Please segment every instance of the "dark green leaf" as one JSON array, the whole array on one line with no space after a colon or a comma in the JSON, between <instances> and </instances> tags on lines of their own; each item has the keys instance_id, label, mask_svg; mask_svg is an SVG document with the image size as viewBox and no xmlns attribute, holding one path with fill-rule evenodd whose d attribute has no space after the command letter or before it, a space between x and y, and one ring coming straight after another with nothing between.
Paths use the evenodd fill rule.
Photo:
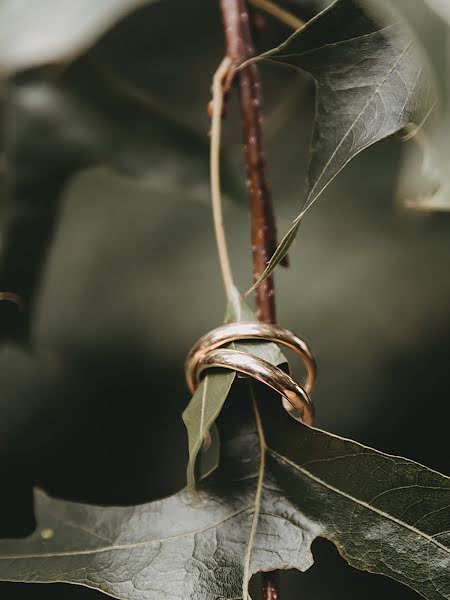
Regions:
<instances>
[{"instance_id":1,"label":"dark green leaf","mask_svg":"<svg viewBox=\"0 0 450 600\"><path fill-rule=\"evenodd\" d=\"M200 485L199 496L195 501L187 490L161 501L135 507L103 508L52 499L41 492L36 492L37 531L27 539L0 542L0 579L30 582L68 582L93 587L116 597L129 600L206 600L247 598L247 581L252 574L262 569L293 568L305 570L312 565L311 542L321 535L333 541L345 559L355 567L388 576L404 583L431 600L450 598L450 479L413 462L381 453L348 440L300 425L286 415L277 398L263 398L258 409L249 402L247 393L242 393L227 404L223 417L221 467Z\"/></svg>"},{"instance_id":2,"label":"dark green leaf","mask_svg":"<svg viewBox=\"0 0 450 600\"><path fill-rule=\"evenodd\" d=\"M279 244L275 252L268 263L266 268L260 277L248 291L247 294L248 294L258 287L274 270L282 260L289 250L296 236L300 223L300 219L297 223L296 221Z\"/></svg>"},{"instance_id":3,"label":"dark green leaf","mask_svg":"<svg viewBox=\"0 0 450 600\"><path fill-rule=\"evenodd\" d=\"M345 165L357 154L369 146L401 129L410 122L422 123L435 103L430 72L411 32L400 16L379 0L338 0L331 7L323 12L279 47L264 56L272 60L310 73L317 83L317 112L313 136L306 204L310 205Z\"/></svg>"},{"instance_id":4,"label":"dark green leaf","mask_svg":"<svg viewBox=\"0 0 450 600\"><path fill-rule=\"evenodd\" d=\"M317 111L313 133L305 206L266 269L265 277L273 270L287 251L295 236L299 219L349 161L366 148L401 129L411 122L421 124L432 109L435 99L430 71L410 29L397 13L381 0L337 0L279 47L260 56L259 59L265 59L308 72L317 83Z\"/></svg>"},{"instance_id":5,"label":"dark green leaf","mask_svg":"<svg viewBox=\"0 0 450 600\"><path fill-rule=\"evenodd\" d=\"M3 0L0 4L0 76L5 76L13 72L44 64L72 60L87 49L106 31L127 14L141 6L156 0L106 0L99 2L88 0L41 0L37 3L31 3L27 0Z\"/></svg>"}]
</instances>

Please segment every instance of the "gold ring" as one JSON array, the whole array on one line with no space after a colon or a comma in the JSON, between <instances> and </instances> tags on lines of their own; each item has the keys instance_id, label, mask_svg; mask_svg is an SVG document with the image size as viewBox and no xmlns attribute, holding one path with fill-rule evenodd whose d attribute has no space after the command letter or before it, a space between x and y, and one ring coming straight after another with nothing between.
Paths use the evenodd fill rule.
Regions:
<instances>
[{"instance_id":1,"label":"gold ring","mask_svg":"<svg viewBox=\"0 0 450 600\"><path fill-rule=\"evenodd\" d=\"M308 394L312 393L317 373L316 362L310 349L304 341L296 335L288 330L269 324L251 322L247 323L232 323L221 326L213 330L198 340L189 353L186 362L186 380L191 393L195 391L199 377L196 370L203 357L211 351L232 342L240 340L253 340L262 339L282 345L291 349L303 360L307 371L304 389Z\"/></svg>"},{"instance_id":2,"label":"gold ring","mask_svg":"<svg viewBox=\"0 0 450 600\"><path fill-rule=\"evenodd\" d=\"M25 309L25 305L23 300L20 295L17 294L12 292L0 292L0 301L6 301L14 303L19 309L20 311L24 311Z\"/></svg>"},{"instance_id":3,"label":"gold ring","mask_svg":"<svg viewBox=\"0 0 450 600\"><path fill-rule=\"evenodd\" d=\"M195 371L199 377L204 370L215 367L228 369L242 373L260 381L273 389L283 397L283 406L292 417L308 425L312 425L314 417L314 406L307 392L287 374L279 368L260 358L240 351L228 349L217 349L204 354L201 358Z\"/></svg>"}]
</instances>

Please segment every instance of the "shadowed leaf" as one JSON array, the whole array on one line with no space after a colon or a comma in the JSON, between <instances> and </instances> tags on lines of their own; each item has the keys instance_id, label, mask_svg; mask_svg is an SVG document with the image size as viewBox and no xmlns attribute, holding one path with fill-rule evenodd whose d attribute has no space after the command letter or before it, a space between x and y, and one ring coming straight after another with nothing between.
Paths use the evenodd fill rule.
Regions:
<instances>
[{"instance_id":1,"label":"shadowed leaf","mask_svg":"<svg viewBox=\"0 0 450 600\"><path fill-rule=\"evenodd\" d=\"M116 597L129 600L214 600L218 598L247 598L247 583L252 574L263 569L296 568L304 571L312 565L311 544L318 535L332 540L349 563L357 568L389 576L411 587L430 600L450 598L450 479L403 458L386 455L348 440L300 425L285 414L277 398L264 398L258 403L261 416L242 388L232 402L227 403L221 428L222 455L220 468L200 485L198 499L194 501L187 489L169 498L140 506L111 508L97 507L52 499L41 492L36 493L37 531L26 540L0 541L0 579L30 582L68 582L93 587Z\"/></svg>"}]
</instances>

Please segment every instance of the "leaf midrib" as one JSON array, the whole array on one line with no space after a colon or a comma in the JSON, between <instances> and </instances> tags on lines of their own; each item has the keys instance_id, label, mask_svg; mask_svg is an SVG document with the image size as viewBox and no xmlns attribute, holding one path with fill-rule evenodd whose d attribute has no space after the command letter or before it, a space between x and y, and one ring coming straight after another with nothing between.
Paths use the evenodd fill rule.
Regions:
<instances>
[{"instance_id":1,"label":"leaf midrib","mask_svg":"<svg viewBox=\"0 0 450 600\"><path fill-rule=\"evenodd\" d=\"M354 120L349 128L338 144L327 162L323 168L313 187L309 193L305 206L304 211L306 211L325 188L321 190L314 195L317 189L320 188L319 183L322 178L332 163L343 144L355 127L357 122L359 121L374 99L386 83L388 79L400 63L405 55L413 44L412 39L406 46L392 65L382 80L376 88Z\"/></svg>"},{"instance_id":2,"label":"leaf midrib","mask_svg":"<svg viewBox=\"0 0 450 600\"><path fill-rule=\"evenodd\" d=\"M68 556L90 555L115 551L131 549L148 545L158 544L183 538L202 533L219 526L247 511L255 509L254 502L228 515L219 521L213 523L203 528L186 532L178 535L132 543L111 545L111 546L85 550L78 550L62 552L45 553L33 554L5 555L0 556L0 560L31 559L37 558L38 559ZM78 527L78 524L70 524L71 526Z\"/></svg>"},{"instance_id":3,"label":"leaf midrib","mask_svg":"<svg viewBox=\"0 0 450 600\"><path fill-rule=\"evenodd\" d=\"M272 455L310 479L329 490L355 503L368 510L373 512L382 517L407 529L416 535L424 539L433 544L448 554L450 554L450 548L442 544L433 537L427 534L413 526L379 509L374 506L347 493L326 482L309 471L301 467L286 457L273 450L268 447L267 452Z\"/></svg>"}]
</instances>

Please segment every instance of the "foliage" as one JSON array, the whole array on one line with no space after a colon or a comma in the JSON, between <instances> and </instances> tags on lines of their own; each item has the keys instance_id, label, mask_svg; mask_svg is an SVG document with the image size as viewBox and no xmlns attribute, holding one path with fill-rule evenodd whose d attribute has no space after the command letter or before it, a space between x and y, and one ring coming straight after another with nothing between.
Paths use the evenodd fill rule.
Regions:
<instances>
[{"instance_id":1,"label":"foliage","mask_svg":"<svg viewBox=\"0 0 450 600\"><path fill-rule=\"evenodd\" d=\"M101 507L55 499L40 490L35 492L37 530L25 540L0 540L0 579L7 581L72 583L88 586L125 600L248 598L250 576L264 570L295 568L305 572L312 564L311 544L318 536L331 540L351 567L394 578L431 600L450 598L450 483L447 477L407 459L388 455L336 435L298 424L285 414L277 398L231 373L207 373L183 414L188 436L187 488L165 499L129 507ZM2 286L20 293L32 306L63 189L76 172L102 163L157 190L168 186L185 198L205 194L207 175L207 145L196 129L149 96L129 86L88 52L103 34L129 13L150 0L111 0L101 3L66 0L40 2L39 21L24 0L4 0L0 12L0 46L0 73L7 78L3 130L8 213L3 225ZM411 30L396 12L378 0L337 0L283 42L254 60L308 73L315 82L317 95L305 205L265 270L264 279L277 266L293 242L306 211L347 164L367 147L410 126L421 127L437 103L432 74ZM287 361L274 343L234 344L266 359L276 366ZM228 307L225 321L250 321L256 318L237 293L232 306ZM209 450L201 451L208 432L213 439ZM226 189L233 194L235 184L231 178Z\"/></svg>"},{"instance_id":2,"label":"foliage","mask_svg":"<svg viewBox=\"0 0 450 600\"><path fill-rule=\"evenodd\" d=\"M36 492L37 530L28 540L0 542L0 577L32 582L66 581L95 587L119 598L155 600L169 596L178 600L247 597L248 577L262 569L290 568L307 569L312 564L311 543L318 535L335 541L343 556L355 567L396 578L431 599L448 598L450 594L449 567L449 533L440 529L449 517L450 481L441 475L405 459L382 454L351 441L299 425L285 415L276 398L264 397L257 405L243 388L231 402L222 427L222 455L220 468L200 486L198 499L185 490L167 499L136 507L122 508L100 508L51 499L41 492Z\"/></svg>"}]
</instances>

